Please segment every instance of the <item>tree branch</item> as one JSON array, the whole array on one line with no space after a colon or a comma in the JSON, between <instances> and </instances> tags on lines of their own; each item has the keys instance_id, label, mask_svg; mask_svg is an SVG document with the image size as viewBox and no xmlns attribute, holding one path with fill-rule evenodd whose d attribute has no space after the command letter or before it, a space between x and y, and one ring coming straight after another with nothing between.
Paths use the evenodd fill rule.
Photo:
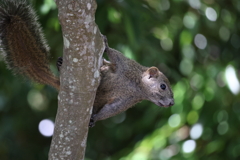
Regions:
<instances>
[{"instance_id":1,"label":"tree branch","mask_svg":"<svg viewBox=\"0 0 240 160\"><path fill-rule=\"evenodd\" d=\"M104 43L99 30L95 22L95 13L97 6L95 0L80 0L76 1L64 0L56 0L59 11L59 18L62 28L64 43L63 65L61 66L60 79L61 85L58 98L58 109L55 124L55 128L50 150L49 155L49 159L72 159L84 159L88 129L89 120L92 112L92 107L94 102L96 91L100 81L100 74L99 69L102 62L102 55L104 51Z\"/></svg>"}]
</instances>

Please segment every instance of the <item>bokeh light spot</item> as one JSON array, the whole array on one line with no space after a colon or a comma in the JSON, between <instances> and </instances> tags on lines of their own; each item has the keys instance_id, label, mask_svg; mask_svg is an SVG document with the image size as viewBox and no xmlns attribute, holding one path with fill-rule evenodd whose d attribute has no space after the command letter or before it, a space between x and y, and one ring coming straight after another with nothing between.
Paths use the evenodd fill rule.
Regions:
<instances>
[{"instance_id":1,"label":"bokeh light spot","mask_svg":"<svg viewBox=\"0 0 240 160\"><path fill-rule=\"evenodd\" d=\"M176 131L176 135L178 139L178 140L182 140L186 139L189 135L189 127L185 125L185 126L182 127Z\"/></svg>"},{"instance_id":2,"label":"bokeh light spot","mask_svg":"<svg viewBox=\"0 0 240 160\"><path fill-rule=\"evenodd\" d=\"M40 111L45 110L47 107L47 99L37 90L33 90L35 89L31 90L30 90L27 96L27 98L28 102L32 109Z\"/></svg>"},{"instance_id":3,"label":"bokeh light spot","mask_svg":"<svg viewBox=\"0 0 240 160\"><path fill-rule=\"evenodd\" d=\"M173 128L177 127L177 125L178 127L181 121L181 118L179 114L174 114L172 115L171 115L168 121L169 126L171 126Z\"/></svg>"},{"instance_id":4,"label":"bokeh light spot","mask_svg":"<svg viewBox=\"0 0 240 160\"><path fill-rule=\"evenodd\" d=\"M201 6L201 2L198 0L188 0L189 4L192 8L199 9Z\"/></svg>"},{"instance_id":5,"label":"bokeh light spot","mask_svg":"<svg viewBox=\"0 0 240 160\"><path fill-rule=\"evenodd\" d=\"M187 89L185 84L181 81L179 81L174 87L173 92L174 90L174 94L175 104L177 105L181 105L184 98L184 93L185 95L186 89Z\"/></svg>"},{"instance_id":6,"label":"bokeh light spot","mask_svg":"<svg viewBox=\"0 0 240 160\"><path fill-rule=\"evenodd\" d=\"M230 33L229 29L223 26L221 26L221 28L219 30L219 34L220 38L224 41L228 41L230 37Z\"/></svg>"},{"instance_id":7,"label":"bokeh light spot","mask_svg":"<svg viewBox=\"0 0 240 160\"><path fill-rule=\"evenodd\" d=\"M217 79L216 79L218 86L223 87L226 85L225 80L224 82L225 77L224 79L224 73L223 72L219 72L217 76Z\"/></svg>"},{"instance_id":8,"label":"bokeh light spot","mask_svg":"<svg viewBox=\"0 0 240 160\"><path fill-rule=\"evenodd\" d=\"M162 27L157 27L153 28L152 33L153 31L153 35L157 38L161 40L168 38L169 31L167 27L165 26L160 26Z\"/></svg>"},{"instance_id":9,"label":"bokeh light spot","mask_svg":"<svg viewBox=\"0 0 240 160\"><path fill-rule=\"evenodd\" d=\"M124 112L120 114L119 114L116 116L112 117L112 121L117 124L120 123L122 123L126 118L126 113Z\"/></svg>"},{"instance_id":10,"label":"bokeh light spot","mask_svg":"<svg viewBox=\"0 0 240 160\"><path fill-rule=\"evenodd\" d=\"M123 52L126 57L131 59L135 59L135 57L132 51L128 46L122 45L119 47L122 52Z\"/></svg>"},{"instance_id":11,"label":"bokeh light spot","mask_svg":"<svg viewBox=\"0 0 240 160\"><path fill-rule=\"evenodd\" d=\"M161 10L165 11L169 9L170 8L170 4L169 0L161 0L160 2L160 6Z\"/></svg>"},{"instance_id":12,"label":"bokeh light spot","mask_svg":"<svg viewBox=\"0 0 240 160\"><path fill-rule=\"evenodd\" d=\"M183 152L188 153L193 152L195 150L196 146L196 142L193 140L188 140L184 142L182 148Z\"/></svg>"},{"instance_id":13,"label":"bokeh light spot","mask_svg":"<svg viewBox=\"0 0 240 160\"><path fill-rule=\"evenodd\" d=\"M171 145L167 147L160 152L159 157L161 160L169 159L173 156L177 154L179 151L180 150L178 145Z\"/></svg>"},{"instance_id":14,"label":"bokeh light spot","mask_svg":"<svg viewBox=\"0 0 240 160\"><path fill-rule=\"evenodd\" d=\"M191 128L190 133L190 137L193 139L197 139L201 137L199 136L201 136L203 132L203 128L201 124L196 124Z\"/></svg>"},{"instance_id":15,"label":"bokeh light spot","mask_svg":"<svg viewBox=\"0 0 240 160\"><path fill-rule=\"evenodd\" d=\"M192 72L193 68L193 64L192 61L189 60L185 58L181 61L180 66L180 70L182 73L183 74L187 76L188 75Z\"/></svg>"},{"instance_id":16,"label":"bokeh light spot","mask_svg":"<svg viewBox=\"0 0 240 160\"><path fill-rule=\"evenodd\" d=\"M207 18L211 21L216 21L217 19L217 13L213 8L209 7L208 6L205 12Z\"/></svg>"},{"instance_id":17,"label":"bokeh light spot","mask_svg":"<svg viewBox=\"0 0 240 160\"><path fill-rule=\"evenodd\" d=\"M190 59L188 60L193 60L195 56L194 54L195 52L194 47L191 45L184 45L182 48L182 52L185 58Z\"/></svg>"},{"instance_id":18,"label":"bokeh light spot","mask_svg":"<svg viewBox=\"0 0 240 160\"><path fill-rule=\"evenodd\" d=\"M193 109L197 110L201 108L202 108L203 104L204 104L204 100L203 96L202 96L199 94L198 94L193 98L192 103L192 105Z\"/></svg>"},{"instance_id":19,"label":"bokeh light spot","mask_svg":"<svg viewBox=\"0 0 240 160\"><path fill-rule=\"evenodd\" d=\"M161 43L161 47L166 51L168 51L172 50L173 44L172 40L170 38L166 38L166 39L161 40L160 45Z\"/></svg>"},{"instance_id":20,"label":"bokeh light spot","mask_svg":"<svg viewBox=\"0 0 240 160\"><path fill-rule=\"evenodd\" d=\"M183 32L182 30L180 37L180 41L182 45L190 45L192 43L192 39L193 39L192 35L189 31L185 30Z\"/></svg>"},{"instance_id":21,"label":"bokeh light spot","mask_svg":"<svg viewBox=\"0 0 240 160\"><path fill-rule=\"evenodd\" d=\"M220 150L226 147L223 146L227 143L225 143L220 140L216 141L217 140L213 141L207 144L206 146L206 150L207 154L211 154L212 153Z\"/></svg>"},{"instance_id":22,"label":"bokeh light spot","mask_svg":"<svg viewBox=\"0 0 240 160\"><path fill-rule=\"evenodd\" d=\"M240 149L240 144L239 144L235 146L234 147L232 151L233 156L236 157L240 156L240 151L239 153Z\"/></svg>"},{"instance_id":23,"label":"bokeh light spot","mask_svg":"<svg viewBox=\"0 0 240 160\"><path fill-rule=\"evenodd\" d=\"M219 134L221 135L225 134L228 130L229 126L227 122L225 121L223 122L222 122L218 125L217 129Z\"/></svg>"},{"instance_id":24,"label":"bokeh light spot","mask_svg":"<svg viewBox=\"0 0 240 160\"><path fill-rule=\"evenodd\" d=\"M191 13L188 13L184 16L183 21L184 26L190 29L194 28L194 25L195 27L197 16L196 18L195 14Z\"/></svg>"},{"instance_id":25,"label":"bokeh light spot","mask_svg":"<svg viewBox=\"0 0 240 160\"><path fill-rule=\"evenodd\" d=\"M121 20L121 13L116 10L113 8L109 8L108 11L108 18L111 22L115 23L119 23Z\"/></svg>"},{"instance_id":26,"label":"bokeh light spot","mask_svg":"<svg viewBox=\"0 0 240 160\"><path fill-rule=\"evenodd\" d=\"M227 121L228 119L228 113L224 110L223 110L219 111L219 113L217 115L217 119L219 123L223 121Z\"/></svg>"},{"instance_id":27,"label":"bokeh light spot","mask_svg":"<svg viewBox=\"0 0 240 160\"><path fill-rule=\"evenodd\" d=\"M204 79L200 74L195 74L191 79L190 84L192 88L196 90L200 89L203 85Z\"/></svg>"},{"instance_id":28,"label":"bokeh light spot","mask_svg":"<svg viewBox=\"0 0 240 160\"><path fill-rule=\"evenodd\" d=\"M54 125L53 121L52 121L48 119L44 119L41 121L40 122L38 127L39 131L43 136L48 137L52 136L54 131Z\"/></svg>"},{"instance_id":29,"label":"bokeh light spot","mask_svg":"<svg viewBox=\"0 0 240 160\"><path fill-rule=\"evenodd\" d=\"M189 112L187 116L187 120L189 124L193 124L197 122L199 117L198 113L196 111L193 111Z\"/></svg>"},{"instance_id":30,"label":"bokeh light spot","mask_svg":"<svg viewBox=\"0 0 240 160\"><path fill-rule=\"evenodd\" d=\"M205 49L207 45L207 39L205 38L206 37L201 34L197 34L194 39L194 42L196 46L200 49Z\"/></svg>"},{"instance_id":31,"label":"bokeh light spot","mask_svg":"<svg viewBox=\"0 0 240 160\"><path fill-rule=\"evenodd\" d=\"M56 3L53 2L55 1L49 0L45 0L43 4L40 9L41 13L43 14L47 14L51 9L55 9L56 7Z\"/></svg>"},{"instance_id":32,"label":"bokeh light spot","mask_svg":"<svg viewBox=\"0 0 240 160\"><path fill-rule=\"evenodd\" d=\"M227 23L231 23L232 19L231 13L227 10L226 9L222 9L221 13L221 17L223 21Z\"/></svg>"},{"instance_id":33,"label":"bokeh light spot","mask_svg":"<svg viewBox=\"0 0 240 160\"><path fill-rule=\"evenodd\" d=\"M228 65L225 71L225 77L229 88L232 93L236 95L237 94L238 94L240 90L240 86L239 81L236 75L235 69L232 67L234 66Z\"/></svg>"},{"instance_id":34,"label":"bokeh light spot","mask_svg":"<svg viewBox=\"0 0 240 160\"><path fill-rule=\"evenodd\" d=\"M207 86L204 91L205 100L207 101L211 101L213 98L215 94L214 90L213 90L212 86Z\"/></svg>"},{"instance_id":35,"label":"bokeh light spot","mask_svg":"<svg viewBox=\"0 0 240 160\"><path fill-rule=\"evenodd\" d=\"M147 158L147 156L145 152L138 152L134 154L132 158L132 160L146 160Z\"/></svg>"}]
</instances>

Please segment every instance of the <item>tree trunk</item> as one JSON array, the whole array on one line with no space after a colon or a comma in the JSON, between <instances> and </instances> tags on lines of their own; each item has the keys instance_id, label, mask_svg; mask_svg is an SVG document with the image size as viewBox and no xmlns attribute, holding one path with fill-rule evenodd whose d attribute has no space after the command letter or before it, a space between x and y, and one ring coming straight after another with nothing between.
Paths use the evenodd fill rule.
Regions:
<instances>
[{"instance_id":1,"label":"tree trunk","mask_svg":"<svg viewBox=\"0 0 240 160\"><path fill-rule=\"evenodd\" d=\"M88 133L88 127L97 88L100 81L100 74L99 69L102 62L102 56L105 46L99 30L95 22L95 13L97 6L95 0L77 0L73 1L67 0L55 0L58 6L59 12L58 16L62 27L64 45L63 64L60 70L60 82L61 84L58 99L58 109L55 124L54 134L52 140L49 155L49 160L64 159L77 160L84 159L86 144Z\"/></svg>"}]
</instances>

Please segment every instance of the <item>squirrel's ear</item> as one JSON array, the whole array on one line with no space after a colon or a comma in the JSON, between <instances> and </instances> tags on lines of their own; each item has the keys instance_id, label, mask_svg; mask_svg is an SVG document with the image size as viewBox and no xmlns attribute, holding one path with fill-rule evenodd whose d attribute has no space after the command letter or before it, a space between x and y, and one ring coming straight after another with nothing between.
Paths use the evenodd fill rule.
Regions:
<instances>
[{"instance_id":1,"label":"squirrel's ear","mask_svg":"<svg viewBox=\"0 0 240 160\"><path fill-rule=\"evenodd\" d=\"M148 71L149 77L149 79L153 77L155 78L159 76L159 72L158 68L154 67L150 67L147 71Z\"/></svg>"}]
</instances>

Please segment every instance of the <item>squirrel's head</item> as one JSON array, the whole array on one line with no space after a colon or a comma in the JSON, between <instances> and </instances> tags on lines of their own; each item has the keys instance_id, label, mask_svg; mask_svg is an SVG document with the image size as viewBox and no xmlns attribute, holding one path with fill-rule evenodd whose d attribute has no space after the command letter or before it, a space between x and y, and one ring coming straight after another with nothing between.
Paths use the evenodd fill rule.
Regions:
<instances>
[{"instance_id":1,"label":"squirrel's head","mask_svg":"<svg viewBox=\"0 0 240 160\"><path fill-rule=\"evenodd\" d=\"M174 101L172 89L171 90L170 84L166 76L155 67L150 67L143 73L142 77L142 81L145 93L146 93L146 98L154 103L159 106L169 107L170 106L174 105Z\"/></svg>"}]
</instances>

